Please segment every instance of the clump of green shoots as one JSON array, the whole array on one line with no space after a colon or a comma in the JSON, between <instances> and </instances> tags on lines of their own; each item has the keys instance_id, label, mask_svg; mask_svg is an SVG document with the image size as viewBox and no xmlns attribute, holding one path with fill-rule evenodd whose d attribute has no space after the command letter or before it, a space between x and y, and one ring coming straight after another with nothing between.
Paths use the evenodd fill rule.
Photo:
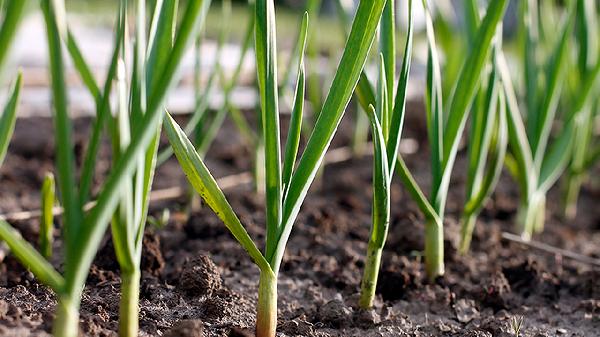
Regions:
<instances>
[{"instance_id":1,"label":"clump of green shoots","mask_svg":"<svg viewBox=\"0 0 600 337\"><path fill-rule=\"evenodd\" d=\"M485 15L474 37L473 46L469 51L452 92L446 113L442 101L442 81L439 63L439 58L434 36L433 24L425 0L423 3L426 9L426 28L428 44L428 54L426 99L427 123L429 142L431 151L432 179L432 190L428 199L412 176L402 157L398 157L398 170L402 181L426 217L425 234L425 255L426 271L430 281L444 274L444 243L443 222L445 206L452 171L458 150L460 139L466 124L469 109L474 98L481 79L484 68L493 45L492 41L508 4L508 0L492 0L489 4Z\"/></svg>"},{"instance_id":2,"label":"clump of green shoots","mask_svg":"<svg viewBox=\"0 0 600 337\"><path fill-rule=\"evenodd\" d=\"M409 24L402 67L395 95L389 95L387 90L392 90L395 82L395 60L396 56L395 45L395 12L394 1L388 0L384 9L380 25L380 39L381 61L377 94L377 107L369 106L367 113L371 126L374 150L373 177L372 225L368 247L364 273L361 285L361 296L359 300L360 308L371 308L374 299L382 252L387 236L390 219L390 186L396 163L397 156L405 114L406 94L411 60L413 37L412 10L412 0L408 1ZM392 66L386 66L389 62Z\"/></svg>"},{"instance_id":3,"label":"clump of green shoots","mask_svg":"<svg viewBox=\"0 0 600 337\"><path fill-rule=\"evenodd\" d=\"M520 337L521 335L521 331L523 326L524 320L524 316L512 316L510 320L510 325L512 332L515 337Z\"/></svg>"},{"instance_id":4,"label":"clump of green shoots","mask_svg":"<svg viewBox=\"0 0 600 337\"><path fill-rule=\"evenodd\" d=\"M15 256L34 273L37 279L51 288L57 296L58 300L52 334L58 337L76 337L79 333L79 305L89 269L109 223L113 220L113 237L123 277L120 326L120 336L137 336L137 301L139 289L139 261L141 254L141 239L154 167L160 125L164 112L163 103L167 93L175 81L178 67L184 53L205 16L210 1L190 0L180 20L175 19L175 1L157 1L146 47L145 0L136 0L136 33L131 86L126 85L126 69L123 57L125 50L127 31L126 17L127 1L120 1L114 49L104 87L100 89L68 28L64 2L59 0L41 0L41 6L47 29L57 154L57 182L59 201L64 209L61 226L64 246L64 274L60 274L32 245L27 242L6 222L0 220L0 239L6 242ZM67 48L76 68L96 102L96 114L80 174L80 183L76 181L72 126L69 120L63 55L63 43ZM95 164L101 136L106 125L115 149L115 157L112 170L102 186L93 207L89 211L83 206L88 202L95 169ZM119 111L114 118L111 114L109 98L114 80L118 82ZM178 29L173 30L175 20L180 23Z\"/></svg>"},{"instance_id":5,"label":"clump of green shoots","mask_svg":"<svg viewBox=\"0 0 600 337\"><path fill-rule=\"evenodd\" d=\"M600 157L600 147L594 143L593 135L594 131L594 121L597 116L598 106L598 88L596 87L590 99L583 107L575 121L575 129L572 156L566 173L564 197L564 214L566 219L573 219L577 212L577 202L581 187L587 176L590 168ZM598 48L599 30L596 1L592 0L577 1L577 14L579 18L576 23L576 39L578 43L578 56L576 69L570 73L575 76L575 85L571 92L572 100L576 101L584 87L588 78L600 61Z\"/></svg>"},{"instance_id":6,"label":"clump of green shoots","mask_svg":"<svg viewBox=\"0 0 600 337\"><path fill-rule=\"evenodd\" d=\"M194 147L180 127L167 115L164 123L169 140L180 163L190 182L207 204L224 223L260 269L256 332L258 337L274 337L277 324L277 280L284 253L293 225L310 186L314 179L358 81L375 35L376 29L386 0L361 1L335 77L305 149L296 166L303 111L305 76L303 59L308 17L304 18L302 26L302 47L298 52L298 76L291 122L283 156L283 164L280 144L277 72L277 56L274 0L258 0L256 4L255 45L261 106L262 135L265 149L266 243L264 252L260 251L248 234Z\"/></svg>"},{"instance_id":7,"label":"clump of green shoots","mask_svg":"<svg viewBox=\"0 0 600 337\"><path fill-rule=\"evenodd\" d=\"M509 171L516 179L520 188L521 198L517 221L518 230L523 238L527 240L535 233L544 229L546 194L560 176L571 159L575 128L575 122L580 116L591 96L600 71L600 62L587 75L575 101L570 105L561 121L562 127L553 138L551 132L557 113L557 108L562 89L568 62L569 43L576 16L574 1L568 8L567 16L561 29L561 33L545 67L540 66L537 55L530 55L536 48L538 41L536 18L539 17L538 8L534 1L523 1L521 11L525 29L524 45L525 89L527 114L523 115L519 106L505 58L502 54L497 61L507 101L507 118L511 153L507 155L506 162ZM542 74L547 78L541 82Z\"/></svg>"},{"instance_id":8,"label":"clump of green shoots","mask_svg":"<svg viewBox=\"0 0 600 337\"><path fill-rule=\"evenodd\" d=\"M481 85L472 107L470 128L468 134L468 163L466 187L466 197L461 218L461 233L459 247L459 252L464 254L468 252L477 217L488 198L494 190L503 167L507 144L507 130L505 100L496 64L492 62L490 73L484 73ZM475 0L469 0L464 3L467 20L471 24L467 26L470 48L474 48L474 38L477 27L480 23L479 9ZM497 57L501 47L499 35L493 53L493 60Z\"/></svg>"}]
</instances>

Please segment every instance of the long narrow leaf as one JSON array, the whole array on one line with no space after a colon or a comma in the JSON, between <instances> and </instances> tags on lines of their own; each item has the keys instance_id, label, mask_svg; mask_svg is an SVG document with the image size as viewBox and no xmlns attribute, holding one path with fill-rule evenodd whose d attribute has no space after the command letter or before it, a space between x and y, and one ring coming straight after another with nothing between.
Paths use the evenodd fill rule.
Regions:
<instances>
[{"instance_id":1,"label":"long narrow leaf","mask_svg":"<svg viewBox=\"0 0 600 337\"><path fill-rule=\"evenodd\" d=\"M407 37L401 71L398 83L392 112L389 137L387 141L387 155L389 163L389 170L390 174L394 172L396 161L398 154L403 127L406 108L406 101L408 84L412 58L413 36L413 0L408 0L408 20Z\"/></svg>"},{"instance_id":2,"label":"long narrow leaf","mask_svg":"<svg viewBox=\"0 0 600 337\"><path fill-rule=\"evenodd\" d=\"M573 123L568 123L565 127L561 134L548 150L541 167L539 181L539 191L547 192L560 176L567 165L571 157L571 151L574 137L574 127Z\"/></svg>"},{"instance_id":3,"label":"long narrow leaf","mask_svg":"<svg viewBox=\"0 0 600 337\"><path fill-rule=\"evenodd\" d=\"M448 121L445 127L443 147L444 168L451 166L456 154L461 132L464 128L468 109L473 99L474 95L479 83L484 66L491 49L492 41L498 25L502 18L508 4L508 0L492 0L489 5L485 16L478 31L474 44L478 47L473 49L465 61L463 69L458 79L457 83L448 113Z\"/></svg>"},{"instance_id":4,"label":"long narrow leaf","mask_svg":"<svg viewBox=\"0 0 600 337\"><path fill-rule=\"evenodd\" d=\"M164 121L165 129L168 137L180 164L188 179L194 188L208 205L224 223L236 239L249 254L257 265L263 270L270 269L269 265L252 240L231 207L228 201L191 143L185 134L172 118L167 114Z\"/></svg>"},{"instance_id":5,"label":"long narrow leaf","mask_svg":"<svg viewBox=\"0 0 600 337\"><path fill-rule=\"evenodd\" d=\"M1 116L0 114L0 165L2 164L7 152L9 143L13 133L16 121L17 110L22 82L22 75L20 72L10 92L9 99L4 108Z\"/></svg>"},{"instance_id":6,"label":"long narrow leaf","mask_svg":"<svg viewBox=\"0 0 600 337\"><path fill-rule=\"evenodd\" d=\"M79 234L82 223L82 212L79 203L75 180L75 170L74 147L72 137L72 128L67 109L68 107L64 65L62 57L62 48L60 39L59 28L55 19L61 13L55 13L54 9L49 0L42 0L42 8L46 23L48 43L53 101L54 110L54 121L56 140L57 166L59 191L62 198L62 204L65 210L65 222L63 226L66 248L66 258L76 255L73 249ZM73 261L67 261L70 266Z\"/></svg>"},{"instance_id":7,"label":"long narrow leaf","mask_svg":"<svg viewBox=\"0 0 600 337\"><path fill-rule=\"evenodd\" d=\"M519 107L507 62L501 51L495 61L501 78L505 97L506 98L507 122L509 141L516 166L519 170L512 170L513 173L519 173L518 180L522 192L528 194L537 183L537 176L531 179L535 172L533 164L532 151L527 136L526 130ZM508 159L513 157L507 157L507 163Z\"/></svg>"},{"instance_id":8,"label":"long narrow leaf","mask_svg":"<svg viewBox=\"0 0 600 337\"><path fill-rule=\"evenodd\" d=\"M25 11L26 0L14 0L7 3L5 14L4 12L2 25L0 29L0 69L3 69L9 51L15 36L18 25Z\"/></svg>"},{"instance_id":9,"label":"long narrow leaf","mask_svg":"<svg viewBox=\"0 0 600 337\"><path fill-rule=\"evenodd\" d=\"M265 149L265 179L267 238L266 255L271 255L275 247L280 231L282 213L281 162L280 136L277 77L277 54L275 24L275 12L273 0L257 0L256 5L256 19L255 30L256 56L262 113L262 124Z\"/></svg>"},{"instance_id":10,"label":"long narrow leaf","mask_svg":"<svg viewBox=\"0 0 600 337\"><path fill-rule=\"evenodd\" d=\"M562 31L562 36L553 56L552 62L549 67L548 75L548 85L545 89L546 95L538 113L531 116L537 120L535 129L531 139L531 143L533 151L534 163L538 169L541 167L551 130L553 120L556 113L558 102L562 87L562 80L567 64L567 55L570 38L573 28L575 17L575 13L574 6L571 6L568 19Z\"/></svg>"},{"instance_id":11,"label":"long narrow leaf","mask_svg":"<svg viewBox=\"0 0 600 337\"><path fill-rule=\"evenodd\" d=\"M373 194L372 217L373 226L371 233L371 241L378 247L382 247L385 243L389 225L390 213L390 199L389 195L390 183L390 177L388 169L388 161L383 132L382 128L378 120L376 110L371 106L367 114L370 121L373 134L374 157L373 166Z\"/></svg>"},{"instance_id":12,"label":"long narrow leaf","mask_svg":"<svg viewBox=\"0 0 600 337\"><path fill-rule=\"evenodd\" d=\"M124 37L124 20L119 20L115 36L115 44L101 97L96 98L97 104L96 117L93 122L92 131L84 157L83 165L80 175L80 182L79 199L80 205L84 205L89 199L90 191L94 176L103 127L110 116L110 93L112 89L113 81L116 75L118 61L121 50L122 40Z\"/></svg>"},{"instance_id":13,"label":"long narrow leaf","mask_svg":"<svg viewBox=\"0 0 600 337\"><path fill-rule=\"evenodd\" d=\"M4 241L8 245L12 252L26 267L30 269L35 276L43 283L52 288L55 292L60 293L63 291L65 283L63 278L52 266L33 246L23 239L21 235L6 222L0 218L0 240Z\"/></svg>"},{"instance_id":14,"label":"long narrow leaf","mask_svg":"<svg viewBox=\"0 0 600 337\"><path fill-rule=\"evenodd\" d=\"M308 24L308 13L305 13L302 23L301 36L303 43L299 53L298 78L296 86L294 105L292 111L287 137L284 155L284 159L282 179L282 186L286 191L289 186L289 182L291 178L297 155L300 141L304 106L305 86L305 79L304 52L306 44L306 35Z\"/></svg>"},{"instance_id":15,"label":"long narrow leaf","mask_svg":"<svg viewBox=\"0 0 600 337\"><path fill-rule=\"evenodd\" d=\"M371 1L360 1L348 41L330 90L299 163L297 169L292 178L289 189L284 202L283 229L277 241L277 248L274 254L267 255L267 260L269 260L277 271L283 257L283 253L297 214L327 150L342 117L345 109L358 82L368 54L374 39L376 29L386 0L375 0Z\"/></svg>"}]
</instances>

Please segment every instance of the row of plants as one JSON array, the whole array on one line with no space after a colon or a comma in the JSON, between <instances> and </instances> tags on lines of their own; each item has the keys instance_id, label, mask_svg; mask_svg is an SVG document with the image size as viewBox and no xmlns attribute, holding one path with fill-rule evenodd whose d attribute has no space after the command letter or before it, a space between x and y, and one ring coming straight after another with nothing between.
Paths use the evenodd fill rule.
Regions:
<instances>
[{"instance_id":1,"label":"row of plants","mask_svg":"<svg viewBox=\"0 0 600 337\"><path fill-rule=\"evenodd\" d=\"M42 217L38 249L23 239L11 225L0 219L0 238L37 279L53 290L58 300L52 334L62 337L77 336L81 297L91 265L109 225L121 276L119 335L137 337L142 243L156 167L175 155L196 194L215 212L260 270L256 327L257 337L275 336L277 325L277 281L287 243L309 189L321 171L322 162L353 95L357 110L354 140L356 149L364 148L370 127L373 151L372 221L358 306L367 309L373 305L382 255L394 205L389 188L396 174L425 217L425 268L430 281L444 275L444 218L453 170L464 139L466 144L466 197L462 205L460 253L467 254L478 216L493 192L504 167L514 178L522 194L516 230L526 239L543 229L547 191L564 175L566 216L575 216L577 195L587 174L600 157L593 130L598 104L599 74L597 9L594 0L572 0L562 8L533 0L519 1L517 51L508 62L503 43L503 20L509 0L491 0L481 9L477 0L463 1L465 27L451 27L441 13L433 14L429 1L360 0L356 8L341 0L335 1L346 43L330 81L323 81L318 69L308 70L306 65L316 64L319 54L312 42L314 30L308 20L319 13L320 1L307 0L307 10L300 22L297 39L281 81L274 0L257 0L248 4L250 18L233 73L229 77L219 63L225 42L229 39L230 1L222 1L223 22L218 39L214 66L205 85L200 81L204 23L211 0L119 1L112 54L104 82L96 80L69 27L64 0L37 0L46 24L56 146L56 179L49 173L42 187ZM252 152L257 192L265 194L265 243L262 250L253 241L205 164L203 159L227 116L232 120ZM427 57L424 101L431 168L431 190L426 194L414 178L400 151L415 36L414 19L416 6L424 8ZM95 114L80 168L76 165L65 75L65 57L69 57L95 103ZM181 127L166 110L165 99L178 80L182 56L193 44L195 105L185 126ZM234 105L230 96L240 80L244 60L255 42L256 88L260 102L253 122ZM4 62L28 1L10 0L4 3L0 38L0 67ZM4 158L16 119L21 80L18 75L0 119L0 159ZM99 149L104 136L111 141L111 170L96 193L92 193ZM53 211L57 203L64 209L60 221L62 248L60 271L50 261L53 245ZM283 147L281 142L280 111L285 103L290 106L290 121ZM408 14L404 44L398 43L397 9ZM209 97L220 88L225 98L218 110L209 109ZM542 20L548 12L561 21L559 35L548 33L557 25ZM365 69L372 59L378 69L376 81L371 81ZM163 129L170 144L159 149Z\"/></svg>"}]
</instances>

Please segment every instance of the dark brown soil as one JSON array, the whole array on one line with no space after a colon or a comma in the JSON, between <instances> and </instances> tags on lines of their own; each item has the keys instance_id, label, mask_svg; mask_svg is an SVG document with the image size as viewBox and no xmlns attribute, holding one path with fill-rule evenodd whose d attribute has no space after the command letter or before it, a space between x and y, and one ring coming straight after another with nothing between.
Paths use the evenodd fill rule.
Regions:
<instances>
[{"instance_id":1,"label":"dark brown soil","mask_svg":"<svg viewBox=\"0 0 600 337\"><path fill-rule=\"evenodd\" d=\"M464 187L464 162L459 160L448 203L445 227L447 274L432 285L426 281L422 260L423 238L423 217L397 180L393 184L392 222L381 269L375 308L369 311L359 310L356 305L370 223L371 162L369 157L326 166L322 177L309 194L300 214L287 249L279 281L279 333L284 336L515 336L510 323L523 317L521 336L600 336L600 270L503 240L500 233L512 230L518 201L516 184L504 176L497 191L481 216L474 236L471 255L457 256L458 218ZM153 212L160 213L165 206L171 210L171 219L165 228L148 227L144 243L143 270L140 299L140 327L143 336L253 336L258 270L213 213L206 207L186 217L186 197L176 201L153 205ZM52 127L49 119L18 120L17 132L4 166L0 171L0 213L38 208L38 193L45 171L53 169ZM46 336L51 331L55 297L9 255L0 254L0 336ZM82 303L80 328L84 336L116 336L119 298L119 272L108 236L90 274ZM535 239L560 247L600 258L600 210L597 206L600 190L589 184L582 191L579 216L575 221L565 222L559 216L560 190L553 190L549 198L546 231ZM222 135L209 155L208 164L219 177L249 169L249 155L230 125L226 125ZM250 186L241 186L225 192L249 232L261 247L264 240L263 201ZM406 160L424 189L428 190L428 160L421 118L413 116L404 135L417 139L421 147L417 154L408 156ZM185 183L175 162L171 161L161 168L155 181L156 189ZM27 239L36 242L38 220L12 222ZM77 121L78 149L88 127L86 121ZM341 134L333 145L347 144L348 122L344 122ZM60 268L60 243L56 241L54 264ZM102 160L97 167L100 175L108 170L108 161Z\"/></svg>"}]
</instances>

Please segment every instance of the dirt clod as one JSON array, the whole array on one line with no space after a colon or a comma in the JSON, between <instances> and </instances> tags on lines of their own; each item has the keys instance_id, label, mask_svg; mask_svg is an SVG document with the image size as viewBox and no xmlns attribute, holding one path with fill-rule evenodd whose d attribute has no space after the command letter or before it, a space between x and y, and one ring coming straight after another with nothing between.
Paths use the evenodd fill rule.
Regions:
<instances>
[{"instance_id":1,"label":"dirt clod","mask_svg":"<svg viewBox=\"0 0 600 337\"><path fill-rule=\"evenodd\" d=\"M192 297L201 296L209 296L221 287L221 277L217 267L207 255L201 255L187 260L183 267L183 269L179 283L179 289L187 295Z\"/></svg>"},{"instance_id":2,"label":"dirt clod","mask_svg":"<svg viewBox=\"0 0 600 337\"><path fill-rule=\"evenodd\" d=\"M236 327L232 327L228 335L230 337L255 337L255 333L251 330L247 328Z\"/></svg>"},{"instance_id":3,"label":"dirt clod","mask_svg":"<svg viewBox=\"0 0 600 337\"><path fill-rule=\"evenodd\" d=\"M293 320L282 323L279 329L286 334L292 336L308 336L312 335L314 330L312 325L304 320L298 318Z\"/></svg>"},{"instance_id":4,"label":"dirt clod","mask_svg":"<svg viewBox=\"0 0 600 337\"><path fill-rule=\"evenodd\" d=\"M159 236L151 233L145 233L143 240L143 245L144 253L141 260L141 266L142 270L150 273L155 276L159 276L163 269L164 269L165 263L161 250L160 245L160 240Z\"/></svg>"},{"instance_id":5,"label":"dirt clod","mask_svg":"<svg viewBox=\"0 0 600 337\"><path fill-rule=\"evenodd\" d=\"M364 310L360 309L360 310L355 311L353 318L356 325L360 327L371 327L380 323L381 319L380 315L373 309L368 310Z\"/></svg>"},{"instance_id":6,"label":"dirt clod","mask_svg":"<svg viewBox=\"0 0 600 337\"><path fill-rule=\"evenodd\" d=\"M341 300L336 299L328 302L319 308L318 313L318 320L332 327L339 328L348 325L352 314L352 310L344 304Z\"/></svg>"},{"instance_id":7,"label":"dirt clod","mask_svg":"<svg viewBox=\"0 0 600 337\"><path fill-rule=\"evenodd\" d=\"M204 326L202 321L197 319L191 319L189 320L183 320L178 322L166 333L165 337L205 337L204 330Z\"/></svg>"},{"instance_id":8,"label":"dirt clod","mask_svg":"<svg viewBox=\"0 0 600 337\"><path fill-rule=\"evenodd\" d=\"M511 289L510 285L508 281L502 272L496 272L485 282L481 291L481 300L483 304L492 308L495 310L506 309L509 305Z\"/></svg>"}]
</instances>

